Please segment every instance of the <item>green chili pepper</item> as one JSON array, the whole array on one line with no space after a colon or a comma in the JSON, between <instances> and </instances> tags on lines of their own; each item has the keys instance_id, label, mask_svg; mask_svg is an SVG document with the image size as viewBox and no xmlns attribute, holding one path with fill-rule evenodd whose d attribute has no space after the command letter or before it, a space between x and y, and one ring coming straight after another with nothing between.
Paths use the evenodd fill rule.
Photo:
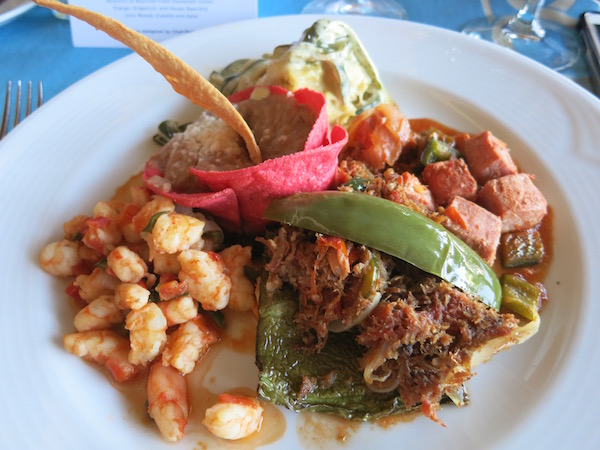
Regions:
<instances>
[{"instance_id":1,"label":"green chili pepper","mask_svg":"<svg viewBox=\"0 0 600 450\"><path fill-rule=\"evenodd\" d=\"M538 314L538 305L541 292L538 287L515 275L509 274L504 274L501 279L502 293L502 305L511 311L520 315L529 320L535 320Z\"/></svg>"},{"instance_id":2,"label":"green chili pepper","mask_svg":"<svg viewBox=\"0 0 600 450\"><path fill-rule=\"evenodd\" d=\"M371 292L371 289L377 280L379 276L379 268L376 257L372 256L369 262L369 266L367 271L362 281L361 286L360 293L363 298L367 298Z\"/></svg>"},{"instance_id":3,"label":"green chili pepper","mask_svg":"<svg viewBox=\"0 0 600 450\"><path fill-rule=\"evenodd\" d=\"M224 239L224 234L222 230L211 230L204 232L202 236L203 240L208 240L213 242L217 245L219 245L223 243Z\"/></svg>"},{"instance_id":4,"label":"green chili pepper","mask_svg":"<svg viewBox=\"0 0 600 450\"><path fill-rule=\"evenodd\" d=\"M159 132L153 136L153 140L158 144L162 146L166 144L176 133L185 131L189 123L181 124L175 121L171 120L165 120L159 124L158 128Z\"/></svg>"},{"instance_id":5,"label":"green chili pepper","mask_svg":"<svg viewBox=\"0 0 600 450\"><path fill-rule=\"evenodd\" d=\"M501 301L501 290L499 281L492 269L466 244L443 227L424 216L404 206L385 199L358 193L330 191L328 192L300 193L286 198L274 200L265 211L264 218L339 237L368 246L406 261L427 272L436 275L468 293L477 297L488 306L499 309Z\"/></svg>"},{"instance_id":6,"label":"green chili pepper","mask_svg":"<svg viewBox=\"0 0 600 450\"><path fill-rule=\"evenodd\" d=\"M431 138L428 143L421 155L421 162L425 165L440 161L444 161L449 160L453 156L457 157L460 155L458 151L452 147L440 140L436 138Z\"/></svg>"},{"instance_id":7,"label":"green chili pepper","mask_svg":"<svg viewBox=\"0 0 600 450\"><path fill-rule=\"evenodd\" d=\"M150 292L149 301L155 303L161 302L159 293L154 289L153 288Z\"/></svg>"},{"instance_id":8,"label":"green chili pepper","mask_svg":"<svg viewBox=\"0 0 600 450\"><path fill-rule=\"evenodd\" d=\"M544 255L544 245L540 233L534 229L530 229L522 231L510 233L505 233L502 237L502 258L504 267L511 268L535 265L540 263Z\"/></svg>"},{"instance_id":9,"label":"green chili pepper","mask_svg":"<svg viewBox=\"0 0 600 450\"><path fill-rule=\"evenodd\" d=\"M342 185L352 188L353 191L358 192L363 192L367 189L369 181L368 179L361 177L354 177L349 180Z\"/></svg>"},{"instance_id":10,"label":"green chili pepper","mask_svg":"<svg viewBox=\"0 0 600 450\"><path fill-rule=\"evenodd\" d=\"M96 263L94 265L95 268L99 268L103 270L106 270L108 267L107 263L107 259L108 258L104 257Z\"/></svg>"},{"instance_id":11,"label":"green chili pepper","mask_svg":"<svg viewBox=\"0 0 600 450\"><path fill-rule=\"evenodd\" d=\"M204 312L208 314L219 328L224 329L225 327L225 317L222 311L213 311L203 310Z\"/></svg>"},{"instance_id":12,"label":"green chili pepper","mask_svg":"<svg viewBox=\"0 0 600 450\"><path fill-rule=\"evenodd\" d=\"M142 231L145 232L151 233L155 224L157 220L161 215L166 214L169 212L167 211L160 211L151 216L148 223L144 228Z\"/></svg>"}]
</instances>

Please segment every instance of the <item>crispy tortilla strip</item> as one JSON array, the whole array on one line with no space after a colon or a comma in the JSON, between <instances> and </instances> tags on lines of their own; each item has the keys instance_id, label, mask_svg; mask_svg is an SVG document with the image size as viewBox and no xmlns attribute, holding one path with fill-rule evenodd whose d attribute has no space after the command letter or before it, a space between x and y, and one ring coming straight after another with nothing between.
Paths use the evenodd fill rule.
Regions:
<instances>
[{"instance_id":1,"label":"crispy tortilla strip","mask_svg":"<svg viewBox=\"0 0 600 450\"><path fill-rule=\"evenodd\" d=\"M115 20L103 15L78 6L65 4L52 0L33 0L37 4L77 18L104 32L110 36L126 45L154 67L156 71L163 75L176 91L194 103L209 110L224 121L239 133L245 141L250 159L255 165L262 162L261 154L252 132L243 118L224 95L203 77L178 57L156 42Z\"/></svg>"},{"instance_id":2,"label":"crispy tortilla strip","mask_svg":"<svg viewBox=\"0 0 600 450\"><path fill-rule=\"evenodd\" d=\"M219 171L204 171L191 166L189 170L201 181L199 192L178 192L172 189L168 179L163 178L162 168L155 157L147 162L143 177L146 187L153 192L170 198L180 205L197 208L216 217L222 226L237 233L254 234L262 231L266 224L262 214L272 200L300 192L322 191L331 187L337 173L339 152L347 142L348 136L344 128L336 125L330 130L324 94L304 88L291 93L277 86L269 86L270 95L293 96L297 103L314 111L316 119L309 133L302 151L266 160L260 164L235 170ZM255 88L253 87L233 95L230 99L234 104L250 99Z\"/></svg>"}]
</instances>

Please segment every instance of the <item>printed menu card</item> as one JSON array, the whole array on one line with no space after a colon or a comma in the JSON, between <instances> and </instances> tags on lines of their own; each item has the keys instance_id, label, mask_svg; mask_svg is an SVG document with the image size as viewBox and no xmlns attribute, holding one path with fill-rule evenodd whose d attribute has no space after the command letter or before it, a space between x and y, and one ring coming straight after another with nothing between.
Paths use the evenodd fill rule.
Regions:
<instances>
[{"instance_id":1,"label":"printed menu card","mask_svg":"<svg viewBox=\"0 0 600 450\"><path fill-rule=\"evenodd\" d=\"M203 28L224 23L254 18L258 17L258 0L78 0L76 4L118 20L128 26L156 41L160 41ZM121 43L111 38L104 33L77 19L71 18L70 23L72 35L73 45L77 47L124 47Z\"/></svg>"}]
</instances>

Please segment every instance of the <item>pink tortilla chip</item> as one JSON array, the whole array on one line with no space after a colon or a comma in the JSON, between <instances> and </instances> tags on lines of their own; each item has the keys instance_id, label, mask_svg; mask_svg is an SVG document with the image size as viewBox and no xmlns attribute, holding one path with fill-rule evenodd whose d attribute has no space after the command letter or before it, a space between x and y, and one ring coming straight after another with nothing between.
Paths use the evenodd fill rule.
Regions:
<instances>
[{"instance_id":1,"label":"pink tortilla chip","mask_svg":"<svg viewBox=\"0 0 600 450\"><path fill-rule=\"evenodd\" d=\"M148 181L153 175L161 175L159 170L148 163L144 173L144 180L148 188L154 192L169 197L175 202L184 206L198 208L211 214L221 221L222 225L232 231L251 233L258 232L264 228L265 222L262 218L265 209L273 199L287 196L297 192L319 191L330 188L337 171L339 153L347 141L348 135L344 128L336 126L330 131L324 96L320 93L307 89L301 89L293 93L297 101L308 106L317 112L317 119L309 134L303 151L267 160L258 165L231 171L206 171L190 168L191 172L212 192L186 193L164 192ZM249 98L253 88L232 95L229 99L235 103ZM270 87L271 93L278 95L290 95L289 92L279 87Z\"/></svg>"}]
</instances>

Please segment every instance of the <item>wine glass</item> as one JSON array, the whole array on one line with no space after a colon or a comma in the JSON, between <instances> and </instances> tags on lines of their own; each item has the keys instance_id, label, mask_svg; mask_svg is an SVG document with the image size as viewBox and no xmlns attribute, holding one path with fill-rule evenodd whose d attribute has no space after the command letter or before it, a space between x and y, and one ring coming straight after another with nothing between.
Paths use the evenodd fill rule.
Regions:
<instances>
[{"instance_id":1,"label":"wine glass","mask_svg":"<svg viewBox=\"0 0 600 450\"><path fill-rule=\"evenodd\" d=\"M399 19L406 19L406 11L400 4L393 0L313 0L304 6L301 13L310 14L343 14L366 15L378 16Z\"/></svg>"},{"instance_id":2,"label":"wine glass","mask_svg":"<svg viewBox=\"0 0 600 450\"><path fill-rule=\"evenodd\" d=\"M579 56L579 48L576 34L566 26L554 21L543 19L539 16L546 0L527 0L522 8L513 16L503 17L496 21L486 18L476 19L467 23L461 31L466 34L481 39L493 42L512 49L541 63L555 70L563 70L574 64Z\"/></svg>"}]
</instances>

